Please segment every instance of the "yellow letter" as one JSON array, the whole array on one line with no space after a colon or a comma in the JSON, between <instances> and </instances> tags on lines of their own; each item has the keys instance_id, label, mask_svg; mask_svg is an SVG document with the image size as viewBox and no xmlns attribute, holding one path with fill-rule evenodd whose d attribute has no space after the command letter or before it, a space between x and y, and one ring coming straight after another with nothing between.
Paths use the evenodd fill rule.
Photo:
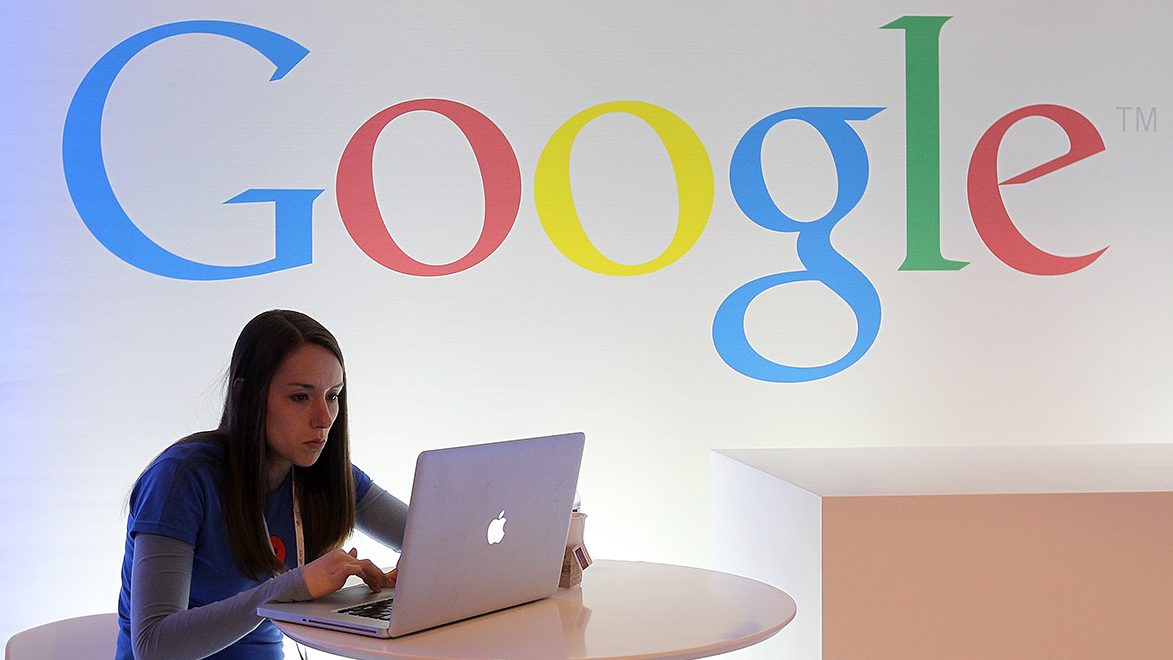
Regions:
<instances>
[{"instance_id":1,"label":"yellow letter","mask_svg":"<svg viewBox=\"0 0 1173 660\"><path fill-rule=\"evenodd\" d=\"M551 136L539 159L535 173L534 190L535 203L542 226L553 244L570 260L589 270L605 275L622 276L640 275L658 270L674 262L686 253L700 237L711 214L714 196L714 178L711 164L703 144L689 125L671 112L652 104L634 101L618 101L593 106L572 117ZM655 258L642 264L631 265L619 263L602 254L590 241L577 214L572 194L570 178L570 156L574 140L585 125L597 117L614 112L622 112L636 116L650 125L664 144L673 167L678 191L679 212L676 232L667 248Z\"/></svg>"}]
</instances>

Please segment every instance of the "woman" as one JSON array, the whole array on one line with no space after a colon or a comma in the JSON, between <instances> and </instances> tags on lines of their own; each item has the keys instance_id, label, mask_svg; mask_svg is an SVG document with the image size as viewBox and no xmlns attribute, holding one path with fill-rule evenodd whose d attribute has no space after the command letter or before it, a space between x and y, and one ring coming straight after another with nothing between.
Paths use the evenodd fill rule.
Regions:
<instances>
[{"instance_id":1,"label":"woman","mask_svg":"<svg viewBox=\"0 0 1173 660\"><path fill-rule=\"evenodd\" d=\"M255 615L257 606L268 601L309 600L338 590L349 576L359 576L375 591L394 584L394 571L385 575L371 562L339 548L357 524L363 532L398 550L401 545L407 506L378 487L350 462L344 366L338 343L329 331L305 314L276 309L256 316L244 327L235 346L228 375L224 408L219 428L184 438L163 451L141 474L131 493L120 596L117 658L282 658L282 635L272 623Z\"/></svg>"}]
</instances>

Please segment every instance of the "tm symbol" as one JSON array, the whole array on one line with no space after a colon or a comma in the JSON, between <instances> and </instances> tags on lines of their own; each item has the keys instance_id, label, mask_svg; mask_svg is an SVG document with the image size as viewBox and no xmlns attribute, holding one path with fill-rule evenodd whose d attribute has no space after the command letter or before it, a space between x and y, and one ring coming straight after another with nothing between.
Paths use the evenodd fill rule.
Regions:
<instances>
[{"instance_id":1,"label":"tm symbol","mask_svg":"<svg viewBox=\"0 0 1173 660\"><path fill-rule=\"evenodd\" d=\"M1156 107L1124 106L1115 106L1120 113L1122 132L1157 132Z\"/></svg>"}]
</instances>

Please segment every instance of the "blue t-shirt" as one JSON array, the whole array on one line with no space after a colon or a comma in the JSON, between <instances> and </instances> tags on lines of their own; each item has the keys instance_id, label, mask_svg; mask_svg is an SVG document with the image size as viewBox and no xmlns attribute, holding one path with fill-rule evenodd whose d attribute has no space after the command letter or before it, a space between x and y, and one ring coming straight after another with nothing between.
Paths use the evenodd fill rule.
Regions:
<instances>
[{"instance_id":1,"label":"blue t-shirt","mask_svg":"<svg viewBox=\"0 0 1173 660\"><path fill-rule=\"evenodd\" d=\"M197 440L172 445L151 463L140 477L131 493L118 610L120 628L116 658L132 658L130 634L130 584L136 534L143 533L171 537L193 546L194 552L188 609L225 599L260 585L262 581L250 579L238 567L228 542L216 484L217 472L224 463L224 449L217 442ZM297 562L292 506L291 478L287 477L280 487L267 497L264 510L266 523L279 559L289 568L296 568ZM220 660L232 659L283 658L281 632L268 620L264 620L259 626L233 645L210 657ZM371 479L355 466L356 501L360 501L371 487Z\"/></svg>"}]
</instances>

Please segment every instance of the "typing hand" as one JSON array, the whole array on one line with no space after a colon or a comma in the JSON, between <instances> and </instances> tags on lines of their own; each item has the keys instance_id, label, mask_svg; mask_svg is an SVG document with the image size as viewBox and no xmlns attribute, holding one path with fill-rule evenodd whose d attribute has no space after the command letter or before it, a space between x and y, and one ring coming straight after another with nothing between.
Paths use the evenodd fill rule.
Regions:
<instances>
[{"instance_id":1,"label":"typing hand","mask_svg":"<svg viewBox=\"0 0 1173 660\"><path fill-rule=\"evenodd\" d=\"M394 587L397 581L398 571L397 567L385 573L386 586L390 588Z\"/></svg>"},{"instance_id":2,"label":"typing hand","mask_svg":"<svg viewBox=\"0 0 1173 660\"><path fill-rule=\"evenodd\" d=\"M303 573L309 593L314 598L322 597L340 589L351 575L358 576L374 591L378 592L384 587L393 586L394 580L389 581L389 574L385 574L370 560L358 558L357 549L353 548L347 553L339 549L333 550L304 566Z\"/></svg>"}]
</instances>

